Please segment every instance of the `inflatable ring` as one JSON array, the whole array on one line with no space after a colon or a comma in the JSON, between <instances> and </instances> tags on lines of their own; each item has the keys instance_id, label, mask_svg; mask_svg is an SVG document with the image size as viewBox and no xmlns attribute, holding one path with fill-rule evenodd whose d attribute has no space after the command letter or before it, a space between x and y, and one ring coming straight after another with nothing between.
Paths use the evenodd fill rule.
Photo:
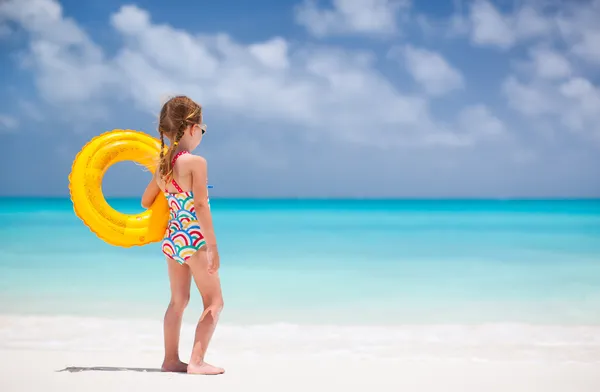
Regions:
<instances>
[{"instance_id":1,"label":"inflatable ring","mask_svg":"<svg viewBox=\"0 0 600 392\"><path fill-rule=\"evenodd\" d=\"M102 180L107 169L115 163L123 161L133 161L142 165L154 174L161 146L160 141L142 132L131 130L124 130L116 129L93 138L89 143L85 145L75 158L69 178L69 186L71 199L75 213L93 233L106 242L113 245L125 247L138 246L160 241L164 236L167 226L169 208L165 197L161 192L150 208L139 214L129 215L117 211L110 206L105 199L102 192Z\"/></svg>"}]
</instances>

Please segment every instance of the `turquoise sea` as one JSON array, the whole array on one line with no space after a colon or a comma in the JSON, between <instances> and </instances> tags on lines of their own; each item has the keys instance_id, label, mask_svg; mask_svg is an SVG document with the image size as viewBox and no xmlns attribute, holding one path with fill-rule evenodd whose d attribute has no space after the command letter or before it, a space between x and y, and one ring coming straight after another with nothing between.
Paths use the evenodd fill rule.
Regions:
<instances>
[{"instance_id":1,"label":"turquoise sea","mask_svg":"<svg viewBox=\"0 0 600 392\"><path fill-rule=\"evenodd\" d=\"M221 256L225 309L221 319L227 323L364 324L542 323L547 324L600 324L600 200L252 200L210 199ZM64 314L115 317L161 318L169 299L166 265L158 244L126 249L110 246L98 239L74 214L70 199L0 198L0 313L27 314ZM109 202L120 211L131 212L141 210L138 199L114 199ZM188 313L192 321L200 314L201 303L195 287Z\"/></svg>"}]
</instances>

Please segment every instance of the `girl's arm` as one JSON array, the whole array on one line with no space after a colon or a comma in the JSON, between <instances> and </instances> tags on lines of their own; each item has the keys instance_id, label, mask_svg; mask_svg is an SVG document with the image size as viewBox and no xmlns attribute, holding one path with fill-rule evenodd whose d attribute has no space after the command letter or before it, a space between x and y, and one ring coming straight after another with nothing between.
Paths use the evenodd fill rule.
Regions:
<instances>
[{"instance_id":1,"label":"girl's arm","mask_svg":"<svg viewBox=\"0 0 600 392\"><path fill-rule=\"evenodd\" d=\"M142 196L141 204L143 208L149 208L154 202L156 198L161 191L154 177L153 177L151 181L147 186Z\"/></svg>"},{"instance_id":2,"label":"girl's arm","mask_svg":"<svg viewBox=\"0 0 600 392\"><path fill-rule=\"evenodd\" d=\"M205 158L198 156L193 156L194 160L192 163L192 189L194 196L194 204L198 221L200 225L202 233L205 238L208 247L216 247L216 241L210 209L208 202L207 177L207 164Z\"/></svg>"}]
</instances>

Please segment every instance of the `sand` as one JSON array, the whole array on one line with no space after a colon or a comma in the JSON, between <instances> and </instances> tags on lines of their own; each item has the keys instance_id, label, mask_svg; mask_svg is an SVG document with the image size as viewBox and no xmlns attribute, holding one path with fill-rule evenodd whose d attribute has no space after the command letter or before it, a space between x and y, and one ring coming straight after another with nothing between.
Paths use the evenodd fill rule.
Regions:
<instances>
[{"instance_id":1,"label":"sand","mask_svg":"<svg viewBox=\"0 0 600 392\"><path fill-rule=\"evenodd\" d=\"M273 325L261 326L223 326L217 331L210 352L210 361L226 368L226 374L218 376L196 376L159 372L162 350L160 320L119 320L61 317L0 316L0 391L57 391L66 392L203 390L204 391L444 391L567 392L600 391L600 327L562 327L511 325L366 327ZM189 354L193 325L186 324L183 329L181 349L184 358Z\"/></svg>"}]
</instances>

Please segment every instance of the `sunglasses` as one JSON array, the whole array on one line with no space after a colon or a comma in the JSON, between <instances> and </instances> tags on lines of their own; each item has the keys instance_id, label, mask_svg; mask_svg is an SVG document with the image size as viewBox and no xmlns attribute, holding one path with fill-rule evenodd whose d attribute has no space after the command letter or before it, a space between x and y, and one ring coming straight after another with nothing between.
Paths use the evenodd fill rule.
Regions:
<instances>
[{"instance_id":1,"label":"sunglasses","mask_svg":"<svg viewBox=\"0 0 600 392\"><path fill-rule=\"evenodd\" d=\"M199 123L201 124L196 124L201 130L203 136L206 133L207 125L203 123Z\"/></svg>"}]
</instances>

